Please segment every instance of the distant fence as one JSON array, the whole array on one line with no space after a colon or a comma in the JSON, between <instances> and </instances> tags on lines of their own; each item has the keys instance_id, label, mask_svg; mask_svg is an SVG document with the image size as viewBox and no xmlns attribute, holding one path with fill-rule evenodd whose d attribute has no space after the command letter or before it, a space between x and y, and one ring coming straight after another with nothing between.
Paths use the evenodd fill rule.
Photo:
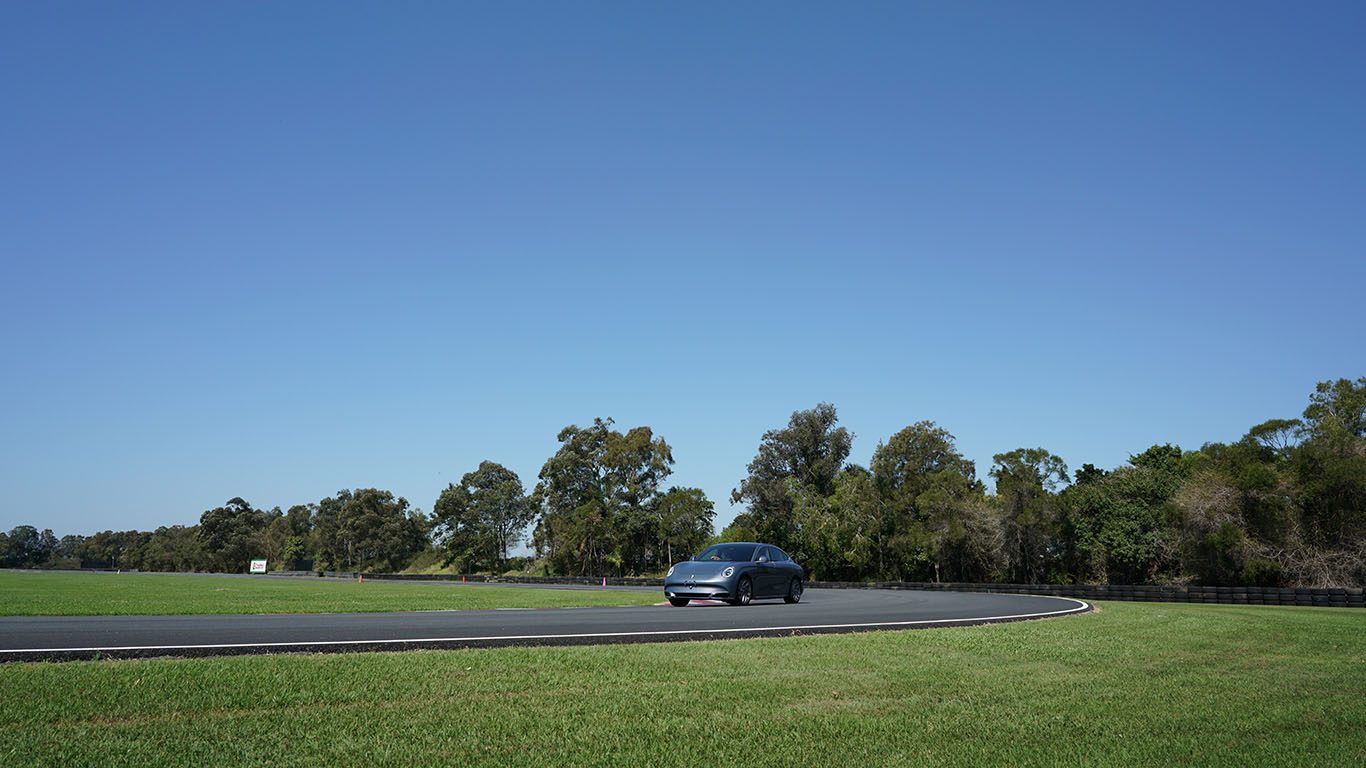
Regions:
<instances>
[{"instance_id":1,"label":"distant fence","mask_svg":"<svg viewBox=\"0 0 1366 768\"><path fill-rule=\"evenodd\" d=\"M1090 585L961 583L909 582L849 582L811 581L806 585L813 588L840 589L872 589L1009 593L1059 596L1093 600L1199 603L1243 605L1268 605L1366 608L1366 595L1361 588L1310 588ZM363 574L365 579L415 581L463 581L479 583L504 583L662 587L664 579L629 577L540 577L432 574L389 574L328 571L317 575L355 579Z\"/></svg>"}]
</instances>

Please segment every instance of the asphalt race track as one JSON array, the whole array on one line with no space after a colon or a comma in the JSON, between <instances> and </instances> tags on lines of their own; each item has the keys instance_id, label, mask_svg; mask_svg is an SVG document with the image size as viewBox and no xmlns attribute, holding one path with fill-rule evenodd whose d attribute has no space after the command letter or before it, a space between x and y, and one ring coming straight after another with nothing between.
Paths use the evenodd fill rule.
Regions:
<instances>
[{"instance_id":1,"label":"asphalt race track","mask_svg":"<svg viewBox=\"0 0 1366 768\"><path fill-rule=\"evenodd\" d=\"M0 661L91 659L440 648L673 641L958 626L1051 617L1089 611L1088 603L1068 598L1003 594L903 591L807 589L800 604L760 600L747 607L716 605L474 610L343 614L36 617L0 617Z\"/></svg>"}]
</instances>

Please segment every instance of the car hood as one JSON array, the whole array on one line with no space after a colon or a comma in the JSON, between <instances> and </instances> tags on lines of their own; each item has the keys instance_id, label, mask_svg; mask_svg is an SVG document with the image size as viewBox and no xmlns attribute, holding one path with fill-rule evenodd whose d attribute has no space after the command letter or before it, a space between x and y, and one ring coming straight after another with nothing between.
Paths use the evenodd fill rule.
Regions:
<instances>
[{"instance_id":1,"label":"car hood","mask_svg":"<svg viewBox=\"0 0 1366 768\"><path fill-rule=\"evenodd\" d=\"M730 567L738 567L741 563L722 561L686 561L674 565L672 578L685 580L690 577L704 579L719 577L724 569Z\"/></svg>"}]
</instances>

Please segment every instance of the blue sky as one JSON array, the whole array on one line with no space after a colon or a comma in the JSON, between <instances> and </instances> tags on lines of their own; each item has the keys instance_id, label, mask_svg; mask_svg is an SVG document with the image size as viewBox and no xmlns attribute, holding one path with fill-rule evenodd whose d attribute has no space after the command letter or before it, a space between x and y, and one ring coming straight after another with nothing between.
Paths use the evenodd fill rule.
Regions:
<instances>
[{"instance_id":1,"label":"blue sky","mask_svg":"<svg viewBox=\"0 0 1366 768\"><path fill-rule=\"evenodd\" d=\"M623 428L647 423L674 447L674 484L702 486L726 523L737 511L728 499L765 430L783 425L793 410L831 401L856 437L852 460L866 464L878 441L922 418L947 426L984 477L994 452L1041 444L1070 463L1115 466L1152 443L1233 440L1262 419L1297 416L1317 380L1366 374L1362 305L1366 274L1366 8L1361 3L982 3L668 3L106 4L49 2L0 6L0 314L4 367L0 382L0 530L25 522L65 533L189 523L234 495L265 507L314 501L345 487L388 487L427 511L441 489L487 458L510 466L530 488L561 427L610 415Z\"/></svg>"}]
</instances>

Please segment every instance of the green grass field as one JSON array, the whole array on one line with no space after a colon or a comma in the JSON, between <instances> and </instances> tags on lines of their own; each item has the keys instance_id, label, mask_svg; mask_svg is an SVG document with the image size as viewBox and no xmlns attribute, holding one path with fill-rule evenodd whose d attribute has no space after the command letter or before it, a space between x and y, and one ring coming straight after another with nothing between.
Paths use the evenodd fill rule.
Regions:
<instances>
[{"instance_id":1,"label":"green grass field","mask_svg":"<svg viewBox=\"0 0 1366 768\"><path fill-rule=\"evenodd\" d=\"M1366 610L1105 603L1098 614L995 626L831 636L613 646L0 665L0 765L340 766L472 765L739 766L1223 765L1362 765L1366 755Z\"/></svg>"},{"instance_id":2,"label":"green grass field","mask_svg":"<svg viewBox=\"0 0 1366 768\"><path fill-rule=\"evenodd\" d=\"M662 600L660 593L615 590L522 588L372 580L362 584L350 580L246 578L187 575L36 572L0 572L0 615L110 615L243 614L399 611L414 610L604 606L649 604Z\"/></svg>"}]
</instances>

